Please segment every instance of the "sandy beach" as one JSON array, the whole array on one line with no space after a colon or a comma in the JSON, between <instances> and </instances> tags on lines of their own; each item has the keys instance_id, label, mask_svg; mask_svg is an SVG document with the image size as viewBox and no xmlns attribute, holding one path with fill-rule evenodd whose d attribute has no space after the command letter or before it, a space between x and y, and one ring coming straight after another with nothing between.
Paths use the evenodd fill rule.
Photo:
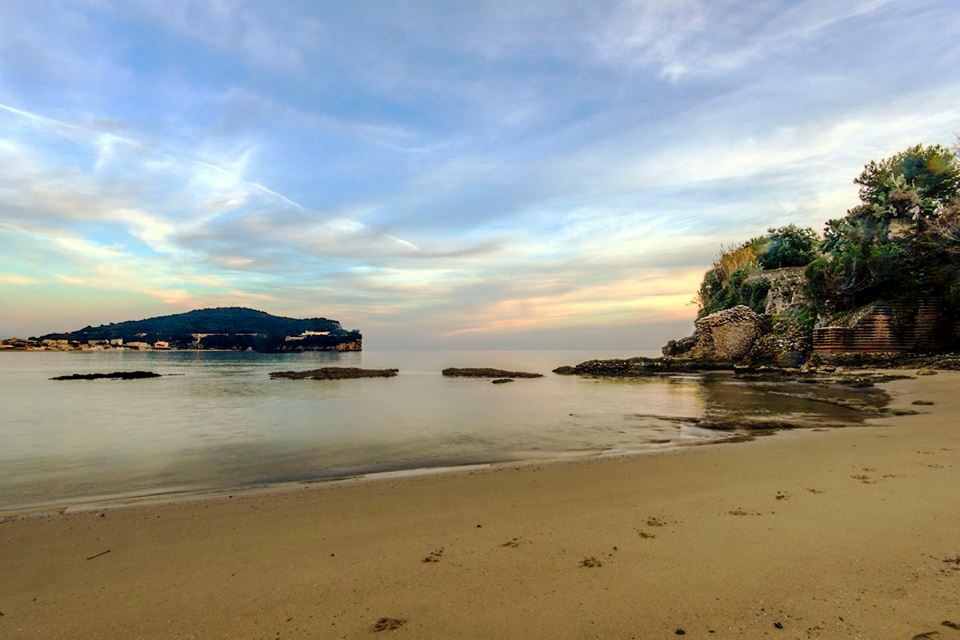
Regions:
<instances>
[{"instance_id":1,"label":"sandy beach","mask_svg":"<svg viewBox=\"0 0 960 640\"><path fill-rule=\"evenodd\" d=\"M867 427L786 432L744 443L686 448L646 455L401 478L314 484L291 490L5 520L0 527L0 638L76 639L97 638L669 638L960 638L960 373L945 373L887 384L895 408L919 409L919 415L871 420ZM912 406L917 399L933 401L933 406Z\"/></svg>"}]
</instances>

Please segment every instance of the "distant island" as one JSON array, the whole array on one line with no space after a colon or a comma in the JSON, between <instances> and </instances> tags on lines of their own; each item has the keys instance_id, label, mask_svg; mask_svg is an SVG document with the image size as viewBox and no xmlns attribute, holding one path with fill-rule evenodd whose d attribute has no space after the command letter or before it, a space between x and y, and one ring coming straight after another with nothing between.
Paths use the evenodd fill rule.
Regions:
<instances>
[{"instance_id":1,"label":"distant island","mask_svg":"<svg viewBox=\"0 0 960 640\"><path fill-rule=\"evenodd\" d=\"M159 350L183 349L192 350L238 350L270 353L308 351L362 351L362 334L356 330L345 330L338 321L325 318L298 319L271 315L263 311L240 307L223 307L196 310L184 313L82 328L75 331L49 334L24 340L16 339L1 341L0 348L16 350L105 350L114 349Z\"/></svg>"}]
</instances>

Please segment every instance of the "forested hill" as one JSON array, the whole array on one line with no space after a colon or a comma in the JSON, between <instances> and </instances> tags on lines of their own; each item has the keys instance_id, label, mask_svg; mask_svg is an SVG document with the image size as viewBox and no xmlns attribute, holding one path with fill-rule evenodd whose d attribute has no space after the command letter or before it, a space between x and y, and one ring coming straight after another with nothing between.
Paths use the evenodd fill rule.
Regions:
<instances>
[{"instance_id":1,"label":"forested hill","mask_svg":"<svg viewBox=\"0 0 960 640\"><path fill-rule=\"evenodd\" d=\"M179 337L194 334L255 334L277 336L295 336L307 331L328 331L332 334L347 334L338 321L322 318L297 319L275 316L262 311L240 307L227 307L196 310L184 313L84 328L76 331L48 335L42 337L83 341L122 338L126 341L141 340L173 340Z\"/></svg>"}]
</instances>

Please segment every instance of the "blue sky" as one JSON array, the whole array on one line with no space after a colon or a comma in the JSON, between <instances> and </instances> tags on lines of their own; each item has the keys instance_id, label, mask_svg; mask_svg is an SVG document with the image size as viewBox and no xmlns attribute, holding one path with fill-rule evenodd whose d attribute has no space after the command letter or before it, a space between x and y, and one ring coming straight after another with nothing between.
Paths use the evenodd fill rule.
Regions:
<instances>
[{"instance_id":1,"label":"blue sky","mask_svg":"<svg viewBox=\"0 0 960 640\"><path fill-rule=\"evenodd\" d=\"M918 142L951 144L960 128L960 11L954 1L742 2L688 0L632 2L273 2L206 0L47 2L11 0L0 5L0 328L0 335L27 335L210 306L244 305L290 316L326 315L363 330L369 347L652 348L688 330L696 309L691 303L699 278L721 247L790 221L820 227L856 202L853 178L865 162Z\"/></svg>"}]
</instances>

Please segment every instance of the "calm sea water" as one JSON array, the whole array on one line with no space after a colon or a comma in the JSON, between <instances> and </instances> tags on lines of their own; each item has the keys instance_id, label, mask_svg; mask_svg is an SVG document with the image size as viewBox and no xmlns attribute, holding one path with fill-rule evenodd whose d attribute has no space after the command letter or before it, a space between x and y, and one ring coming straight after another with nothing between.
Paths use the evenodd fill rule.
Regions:
<instances>
[{"instance_id":1,"label":"calm sea water","mask_svg":"<svg viewBox=\"0 0 960 640\"><path fill-rule=\"evenodd\" d=\"M771 414L788 413L826 421L852 417L836 407L766 394L761 387L734 382L729 376L695 376L614 381L552 375L550 369L596 357L622 357L635 354L602 352L492 351L474 352L359 352L268 355L230 352L0 353L0 512L156 494L238 488L278 482L338 477L356 474L487 462L544 459L709 442L730 436L642 415L697 416L720 412ZM314 368L324 366L399 367L397 378L332 381L269 380L269 371ZM443 378L439 372L446 366L487 366L545 373L547 377L495 386L484 380ZM72 373L144 369L166 374L160 379L129 381L50 381L52 376Z\"/></svg>"}]
</instances>

